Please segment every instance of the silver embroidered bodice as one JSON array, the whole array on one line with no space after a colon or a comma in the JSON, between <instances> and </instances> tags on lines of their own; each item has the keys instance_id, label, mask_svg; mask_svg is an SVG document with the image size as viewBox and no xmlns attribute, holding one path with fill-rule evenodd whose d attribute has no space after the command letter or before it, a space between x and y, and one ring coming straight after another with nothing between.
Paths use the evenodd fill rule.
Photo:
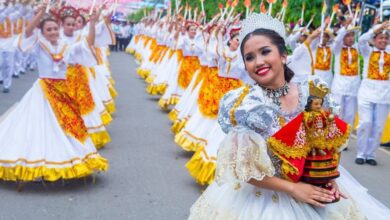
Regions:
<instances>
[{"instance_id":1,"label":"silver embroidered bodice","mask_svg":"<svg viewBox=\"0 0 390 220\"><path fill-rule=\"evenodd\" d=\"M280 109L280 107L273 103L271 98L267 97L265 91L260 86L256 85L251 86L248 93L242 101L240 105L235 109L234 113L237 124L234 128L231 122L231 110L243 92L244 87L229 92L221 99L218 119L220 126L225 133L229 133L233 129L247 129L252 130L261 135L265 139L271 136L280 129L279 117L283 117L287 123L294 118L301 112L304 110L309 94L309 90L308 81L302 81L297 83L299 94L299 103L296 109L291 112L285 112ZM336 106L329 95L324 99L324 108L332 107L335 114L337 114ZM322 83L318 78L312 78L316 84Z\"/></svg>"}]
</instances>

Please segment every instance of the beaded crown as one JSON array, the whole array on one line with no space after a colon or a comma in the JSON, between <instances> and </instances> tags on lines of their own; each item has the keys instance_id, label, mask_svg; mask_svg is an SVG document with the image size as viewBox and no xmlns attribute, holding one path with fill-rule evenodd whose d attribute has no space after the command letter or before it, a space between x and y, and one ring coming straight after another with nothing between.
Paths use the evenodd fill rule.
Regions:
<instances>
[{"instance_id":1,"label":"beaded crown","mask_svg":"<svg viewBox=\"0 0 390 220\"><path fill-rule=\"evenodd\" d=\"M266 14L263 14L253 13L245 19L242 23L240 32L240 36L239 39L241 43L245 36L256 30L261 28L275 31L277 33L285 40L286 40L286 32L284 24L279 20L272 17Z\"/></svg>"},{"instance_id":2,"label":"beaded crown","mask_svg":"<svg viewBox=\"0 0 390 220\"><path fill-rule=\"evenodd\" d=\"M61 19L65 17L70 17L77 18L77 17L79 14L78 10L73 7L67 6L63 7L62 7L59 12L59 16Z\"/></svg>"},{"instance_id":3,"label":"beaded crown","mask_svg":"<svg viewBox=\"0 0 390 220\"><path fill-rule=\"evenodd\" d=\"M324 98L329 92L329 88L321 84L318 85L318 86L311 80L309 82L309 91L310 95L320 98Z\"/></svg>"}]
</instances>

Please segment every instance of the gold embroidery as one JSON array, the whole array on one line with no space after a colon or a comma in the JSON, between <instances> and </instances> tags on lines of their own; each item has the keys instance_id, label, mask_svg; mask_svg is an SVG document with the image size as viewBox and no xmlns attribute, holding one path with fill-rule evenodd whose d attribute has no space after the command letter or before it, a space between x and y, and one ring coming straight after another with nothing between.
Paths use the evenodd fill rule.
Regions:
<instances>
[{"instance_id":1,"label":"gold embroidery","mask_svg":"<svg viewBox=\"0 0 390 220\"><path fill-rule=\"evenodd\" d=\"M195 56L186 56L188 57L184 57L182 62L180 66L179 74L178 79L178 84L182 89L186 89L190 83L195 72L200 66L200 64L199 59Z\"/></svg>"},{"instance_id":2,"label":"gold embroidery","mask_svg":"<svg viewBox=\"0 0 390 220\"><path fill-rule=\"evenodd\" d=\"M0 38L8 38L12 36L12 24L11 20L7 17L4 22L0 24Z\"/></svg>"},{"instance_id":3,"label":"gold embroidery","mask_svg":"<svg viewBox=\"0 0 390 220\"><path fill-rule=\"evenodd\" d=\"M80 113L78 104L68 95L68 88L66 80L58 79L40 79L40 84L43 90L44 94L46 98L49 102L52 109L55 114L58 121L60 125L66 134L75 138L81 142L83 142L88 138L88 134L82 118Z\"/></svg>"},{"instance_id":4,"label":"gold embroidery","mask_svg":"<svg viewBox=\"0 0 390 220\"><path fill-rule=\"evenodd\" d=\"M246 86L243 90L241 94L235 103L230 111L229 110L230 120L231 122L234 127L237 125L236 117L235 116L235 112L242 102L244 98L245 98L249 91L250 86Z\"/></svg>"},{"instance_id":5,"label":"gold embroidery","mask_svg":"<svg viewBox=\"0 0 390 220\"><path fill-rule=\"evenodd\" d=\"M88 76L86 68L80 65L69 65L66 76L66 80L68 89L68 93L70 97L76 101L79 106L81 115L86 115L93 111L95 107L95 105L92 94L90 90Z\"/></svg>"},{"instance_id":6,"label":"gold embroidery","mask_svg":"<svg viewBox=\"0 0 390 220\"><path fill-rule=\"evenodd\" d=\"M232 57L228 57L225 53L225 51L223 51L223 57L225 61L226 61L228 66L227 67L226 74L228 75L230 74L231 66L232 61L236 59L237 57L237 55L236 55Z\"/></svg>"},{"instance_id":7,"label":"gold embroidery","mask_svg":"<svg viewBox=\"0 0 390 220\"><path fill-rule=\"evenodd\" d=\"M379 64L381 53L382 52L376 51L374 52L372 52L370 57L368 71L368 77L369 79L378 80L389 80L390 70L390 56L388 53L384 52L384 57L383 72L380 72Z\"/></svg>"},{"instance_id":8,"label":"gold embroidery","mask_svg":"<svg viewBox=\"0 0 390 220\"><path fill-rule=\"evenodd\" d=\"M63 58L63 56L67 48L67 47L66 43L58 54L55 54L51 53L50 49L42 42L40 42L40 45L43 50L44 50L50 55L54 62L60 62Z\"/></svg>"},{"instance_id":9,"label":"gold embroidery","mask_svg":"<svg viewBox=\"0 0 390 220\"><path fill-rule=\"evenodd\" d=\"M358 67L359 67L358 62L359 54L358 56L358 51L354 48L350 48L351 58L351 63L349 64L348 52L348 48L344 48L341 50L340 59L340 75L349 76L357 76L358 74Z\"/></svg>"},{"instance_id":10,"label":"gold embroidery","mask_svg":"<svg viewBox=\"0 0 390 220\"><path fill-rule=\"evenodd\" d=\"M331 60L331 51L330 47L318 47L316 51L316 58L315 69L322 70L330 70ZM326 57L323 56L327 55L326 56ZM326 50L326 55L325 53Z\"/></svg>"},{"instance_id":11,"label":"gold embroidery","mask_svg":"<svg viewBox=\"0 0 390 220\"><path fill-rule=\"evenodd\" d=\"M209 74L205 76L201 88L199 92L198 101L199 109L202 115L206 117L212 118L216 118L218 114L219 104L220 101L225 94L230 91L238 88L244 85L241 80L237 79L221 77L218 76L218 68L211 68Z\"/></svg>"}]
</instances>

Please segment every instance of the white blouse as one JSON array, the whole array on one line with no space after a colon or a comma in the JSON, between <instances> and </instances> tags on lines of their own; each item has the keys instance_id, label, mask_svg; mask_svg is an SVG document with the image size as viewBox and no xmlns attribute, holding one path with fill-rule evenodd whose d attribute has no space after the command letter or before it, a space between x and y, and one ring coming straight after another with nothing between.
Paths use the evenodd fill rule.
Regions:
<instances>
[{"instance_id":1,"label":"white blouse","mask_svg":"<svg viewBox=\"0 0 390 220\"><path fill-rule=\"evenodd\" d=\"M80 64L84 66L89 67L96 65L96 61L95 57L92 52L85 39L79 41L71 44L67 44L66 40L60 38L57 45L53 45L42 36L36 30L31 37L26 38L24 33L20 35L17 41L17 48L22 52L27 52L31 51L35 52L38 66L39 78L66 79L66 73L68 65ZM54 61L52 57L56 55L60 57L58 61Z\"/></svg>"}]
</instances>

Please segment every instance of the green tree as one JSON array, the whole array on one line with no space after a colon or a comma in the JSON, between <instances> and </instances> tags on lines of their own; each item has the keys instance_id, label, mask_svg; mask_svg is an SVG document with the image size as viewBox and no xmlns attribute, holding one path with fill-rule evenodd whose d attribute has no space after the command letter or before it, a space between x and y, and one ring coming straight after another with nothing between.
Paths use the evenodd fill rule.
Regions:
<instances>
[{"instance_id":1,"label":"green tree","mask_svg":"<svg viewBox=\"0 0 390 220\"><path fill-rule=\"evenodd\" d=\"M310 19L312 15L316 15L313 23L315 26L319 26L321 21L321 12L322 8L323 0L289 0L288 5L285 17L285 22L296 22L301 16L301 12L303 3L305 3L306 7L304 19L307 23ZM226 5L226 0L217 0L213 1L205 1L204 6L207 17L209 19L214 15L219 12L218 4ZM187 4L193 8L201 9L201 5L200 0L182 0L180 5L184 6ZM272 6L272 13L274 17L279 11L281 11L283 0L279 0ZM252 0L251 7L255 8L254 12L259 12L261 0ZM245 13L244 0L240 0L236 10L244 15ZM337 0L327 0L328 8L327 12L329 16L332 11L332 7ZM171 0L172 4L173 11L175 7L175 0ZM266 0L264 0L264 4L268 10L268 4Z\"/></svg>"}]
</instances>

